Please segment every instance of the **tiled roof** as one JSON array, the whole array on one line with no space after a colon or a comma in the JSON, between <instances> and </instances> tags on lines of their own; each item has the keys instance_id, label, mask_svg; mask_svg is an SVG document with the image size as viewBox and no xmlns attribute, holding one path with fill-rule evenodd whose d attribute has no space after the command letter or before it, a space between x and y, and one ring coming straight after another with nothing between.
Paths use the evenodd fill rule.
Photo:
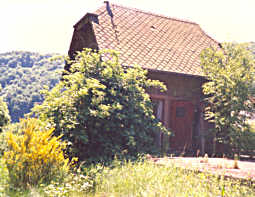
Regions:
<instances>
[{"instance_id":1,"label":"tiled roof","mask_svg":"<svg viewBox=\"0 0 255 197\"><path fill-rule=\"evenodd\" d=\"M124 65L131 65L138 64L145 68L156 70L200 76L202 75L200 65L200 54L203 49L213 45L215 46L219 44L213 39L203 32L199 25L195 23L176 19L139 10L113 4L109 5L113 14L113 21L111 17L108 9L108 12L105 5L95 12L98 16L99 23L93 23L93 27L99 49L103 49L107 48L114 49L120 52L120 63Z\"/></svg>"}]
</instances>

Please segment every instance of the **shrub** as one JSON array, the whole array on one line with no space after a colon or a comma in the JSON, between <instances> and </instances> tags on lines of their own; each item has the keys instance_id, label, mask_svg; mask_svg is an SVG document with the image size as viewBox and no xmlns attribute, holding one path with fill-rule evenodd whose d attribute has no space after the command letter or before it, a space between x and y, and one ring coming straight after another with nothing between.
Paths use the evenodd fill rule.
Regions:
<instances>
[{"instance_id":1,"label":"shrub","mask_svg":"<svg viewBox=\"0 0 255 197\"><path fill-rule=\"evenodd\" d=\"M114 156L123 154L126 157L134 157L141 153L149 153L156 152L157 149L154 138L157 132L166 132L166 130L153 114L152 104L149 96L146 92L146 88L158 88L165 91L165 87L161 82L147 79L146 75L147 71L138 66L136 66L124 69L118 60L118 56L116 52L108 50L96 53L88 49L79 53L74 60L70 62L71 66L70 71L64 76L62 81L50 91L44 90L45 100L42 105L38 105L31 111L43 121L49 121L54 125L56 134L64 134L64 138L72 142L73 148L72 152L81 158L91 162L111 160Z\"/></svg>"},{"instance_id":2,"label":"shrub","mask_svg":"<svg viewBox=\"0 0 255 197\"><path fill-rule=\"evenodd\" d=\"M16 123L12 123L8 124L2 128L2 132L0 134L0 157L4 155L4 151L5 153L8 149L8 144L6 138L7 133L8 135L8 131L11 131L11 133L16 134L18 134L19 131L23 129L24 129L24 125L21 125L23 124L18 122ZM41 125L42 127L44 126L42 125ZM42 124L41 122L40 124Z\"/></svg>"},{"instance_id":3,"label":"shrub","mask_svg":"<svg viewBox=\"0 0 255 197\"><path fill-rule=\"evenodd\" d=\"M0 97L0 132L2 132L2 127L8 124L10 121L9 111L6 103L4 102L2 97ZM1 91L1 83L0 85L0 93Z\"/></svg>"},{"instance_id":4,"label":"shrub","mask_svg":"<svg viewBox=\"0 0 255 197\"><path fill-rule=\"evenodd\" d=\"M250 130L243 132L241 136L240 135L241 152L244 154L248 154L250 157L255 156L255 123L254 121L250 123Z\"/></svg>"},{"instance_id":5,"label":"shrub","mask_svg":"<svg viewBox=\"0 0 255 197\"><path fill-rule=\"evenodd\" d=\"M2 157L4 153L7 149L6 134L6 132L1 132L0 135L0 159Z\"/></svg>"},{"instance_id":6,"label":"shrub","mask_svg":"<svg viewBox=\"0 0 255 197\"><path fill-rule=\"evenodd\" d=\"M251 114L255 112L254 103L252 98L254 97L255 63L254 59L250 52L246 50L246 46L238 44L229 43L225 43L220 50L211 48L203 51L201 55L201 64L205 75L208 81L203 86L203 91L206 96L206 101L209 105L206 109L206 117L215 124L214 135L218 143L225 145L225 147L229 147L229 154L233 154L233 150L239 154L242 148L241 140L242 136L246 136L250 126L247 124L247 120Z\"/></svg>"},{"instance_id":7,"label":"shrub","mask_svg":"<svg viewBox=\"0 0 255 197\"><path fill-rule=\"evenodd\" d=\"M39 121L35 119L25 119L20 122L21 126L22 125L20 129L17 134L11 133L13 132L8 132L6 138L8 146L8 150L4 154L4 160L8 170L10 183L12 186L20 188L26 188L29 186L34 186L43 183L48 183L54 179L61 179L65 173L67 173L70 165L68 160L64 156L65 143L61 142L60 139L61 136L57 137L53 137L52 134L54 129L45 130L41 130Z\"/></svg>"}]
</instances>

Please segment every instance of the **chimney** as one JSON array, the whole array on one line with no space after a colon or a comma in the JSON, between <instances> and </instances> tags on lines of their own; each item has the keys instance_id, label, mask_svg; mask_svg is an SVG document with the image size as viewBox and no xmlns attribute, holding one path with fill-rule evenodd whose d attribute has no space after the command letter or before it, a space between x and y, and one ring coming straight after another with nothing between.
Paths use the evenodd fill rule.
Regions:
<instances>
[{"instance_id":1,"label":"chimney","mask_svg":"<svg viewBox=\"0 0 255 197\"><path fill-rule=\"evenodd\" d=\"M106 9L108 13L108 14L112 19L113 17L113 15L112 10L111 10L109 1L104 1L104 2L106 5Z\"/></svg>"}]
</instances>

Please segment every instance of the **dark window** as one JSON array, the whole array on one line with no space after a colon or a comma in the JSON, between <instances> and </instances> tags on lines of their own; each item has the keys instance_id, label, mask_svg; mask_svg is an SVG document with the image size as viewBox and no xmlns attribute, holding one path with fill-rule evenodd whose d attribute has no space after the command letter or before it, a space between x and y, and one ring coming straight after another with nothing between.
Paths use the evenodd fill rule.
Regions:
<instances>
[{"instance_id":1,"label":"dark window","mask_svg":"<svg viewBox=\"0 0 255 197\"><path fill-rule=\"evenodd\" d=\"M176 117L184 117L186 112L185 108L183 107L177 107L176 110Z\"/></svg>"},{"instance_id":2,"label":"dark window","mask_svg":"<svg viewBox=\"0 0 255 197\"><path fill-rule=\"evenodd\" d=\"M152 100L153 106L153 113L156 118L161 121L162 121L163 115L163 101L161 100Z\"/></svg>"}]
</instances>

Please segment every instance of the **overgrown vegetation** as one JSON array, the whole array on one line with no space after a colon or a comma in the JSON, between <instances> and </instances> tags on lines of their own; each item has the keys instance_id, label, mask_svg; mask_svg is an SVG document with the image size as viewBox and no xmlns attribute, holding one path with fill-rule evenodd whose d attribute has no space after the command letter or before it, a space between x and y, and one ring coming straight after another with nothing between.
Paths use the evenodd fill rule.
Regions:
<instances>
[{"instance_id":1,"label":"overgrown vegetation","mask_svg":"<svg viewBox=\"0 0 255 197\"><path fill-rule=\"evenodd\" d=\"M60 180L68 173L70 164L68 158L66 159L63 151L66 147L65 143L61 142L60 139L61 136L57 137L53 136L53 129L43 130L41 123L35 119L26 119L20 121L20 130L16 133L9 131L6 136L7 145L7 149L4 153L3 160L6 166L8 171L9 181L10 186L14 188L19 188L24 189L42 184L49 184L53 179Z\"/></svg>"},{"instance_id":2,"label":"overgrown vegetation","mask_svg":"<svg viewBox=\"0 0 255 197\"><path fill-rule=\"evenodd\" d=\"M4 102L2 97L0 97L0 134L2 131L2 127L8 124L10 121L9 111L6 103ZM0 85L0 94L2 89L1 87L1 83Z\"/></svg>"},{"instance_id":3,"label":"overgrown vegetation","mask_svg":"<svg viewBox=\"0 0 255 197\"><path fill-rule=\"evenodd\" d=\"M7 103L12 121L13 122L18 122L20 118L23 118L26 113L30 112L30 110L36 103L40 103L44 100L40 92L44 85L49 86L50 88L54 87L59 80L60 74L56 72L59 69L63 69L64 65L63 61L58 61L52 62L48 59L55 55L53 54L48 54L44 55L37 53L17 51L5 53L0 54L0 85L2 85L3 89L0 95L4 96L4 101Z\"/></svg>"},{"instance_id":4,"label":"overgrown vegetation","mask_svg":"<svg viewBox=\"0 0 255 197\"><path fill-rule=\"evenodd\" d=\"M253 197L255 194L255 184L248 181L246 182L236 181L229 179L224 179L223 176L215 176L204 173L193 172L181 169L171 165L158 165L149 161L121 162L119 160L115 160L111 166L106 167L100 164L84 169L84 171L77 172L77 174L71 174L64 179L62 183L52 182L49 186L42 185L37 188L33 188L25 191L15 192L20 196L26 195L29 196L33 195L36 196L113 196L172 196L178 197L189 196L203 197L220 196L225 197L229 196L242 197ZM1 175L1 167L0 169L0 177ZM8 191L3 191L9 194Z\"/></svg>"},{"instance_id":5,"label":"overgrown vegetation","mask_svg":"<svg viewBox=\"0 0 255 197\"><path fill-rule=\"evenodd\" d=\"M23 120L15 124L6 125L9 121L7 106L0 101L0 116L5 113L5 120L3 130L0 134L0 196L199 196L255 196L255 184L250 181L237 181L194 171L183 170L172 165L157 165L143 158L139 160L126 160L136 158L141 153L156 152L155 137L159 131L167 132L153 115L152 106L149 97L145 92L146 88L154 87L164 90L164 85L157 81L151 81L146 78L146 71L137 66L133 68L123 68L118 62L118 55L113 51L102 51L95 53L89 49L78 54L75 60L68 62L72 65L70 71L66 73L63 80L50 90L58 80L54 71L60 64L46 61L43 56L34 53L16 52L0 54L0 82L5 87L2 94L6 97L14 122L28 112L34 102L42 102L42 96L38 101L39 91L43 85L49 85L49 89L44 90L45 102L33 108L33 114L38 116L41 120L33 119ZM215 135L218 141L228 144L234 150L254 150L255 138L246 121L246 116L252 112L254 61L239 45L225 45L221 51L209 49L204 53L203 63L208 79L213 78L205 86L210 109L209 118L217 123ZM70 159L73 155L78 155L87 164L77 169L70 170ZM69 140L69 156L63 152L67 145L60 140L62 134L64 139ZM103 163L115 157L122 159L112 161L110 165ZM96 163L88 167L87 163ZM49 72L53 74L51 79ZM255 130L252 123L252 131Z\"/></svg>"},{"instance_id":6,"label":"overgrown vegetation","mask_svg":"<svg viewBox=\"0 0 255 197\"><path fill-rule=\"evenodd\" d=\"M165 86L161 82L147 79L146 75L147 71L138 66L124 69L119 63L117 53L109 50L104 51L100 51L96 53L88 49L78 53L75 59L69 62L71 65L70 72L67 72L63 80L56 85L51 91L44 90L45 100L41 105L35 106L32 110L34 115L38 116L41 120L50 122L55 128L55 134L64 134L64 138L72 143L72 148L71 152L78 156L79 158L88 162L107 161L113 159L114 155L121 155L124 157L136 157L138 153L157 152L157 148L154 142L155 135L159 132L167 132L160 122L153 116L153 107L149 97L144 89L153 87L164 90Z\"/></svg>"},{"instance_id":7,"label":"overgrown vegetation","mask_svg":"<svg viewBox=\"0 0 255 197\"><path fill-rule=\"evenodd\" d=\"M224 180L224 178L215 176L208 174L188 171L183 169L176 168L175 166L153 164L148 161L140 162L139 161L134 163L129 162L122 165L117 164L115 168L104 168L102 172L96 176L96 186L95 190L97 195L111 196L109 195L118 196L195 196L199 197L214 196L254 196L254 185L246 186L237 181L232 181L229 179Z\"/></svg>"},{"instance_id":8,"label":"overgrown vegetation","mask_svg":"<svg viewBox=\"0 0 255 197\"><path fill-rule=\"evenodd\" d=\"M255 63L254 58L250 52L246 50L247 46L238 44L227 43L222 45L222 49L212 49L212 48L204 50L201 56L201 62L205 75L208 80L203 86L204 94L207 96L206 101L208 105L206 113L208 119L215 123L214 135L217 142L226 145L224 151L229 153L233 153L232 150L239 154L241 150L255 149L255 143L249 140L250 136L254 135L250 131L248 120L255 111L254 104L254 92L255 70ZM227 151L226 147L230 148Z\"/></svg>"}]
</instances>

